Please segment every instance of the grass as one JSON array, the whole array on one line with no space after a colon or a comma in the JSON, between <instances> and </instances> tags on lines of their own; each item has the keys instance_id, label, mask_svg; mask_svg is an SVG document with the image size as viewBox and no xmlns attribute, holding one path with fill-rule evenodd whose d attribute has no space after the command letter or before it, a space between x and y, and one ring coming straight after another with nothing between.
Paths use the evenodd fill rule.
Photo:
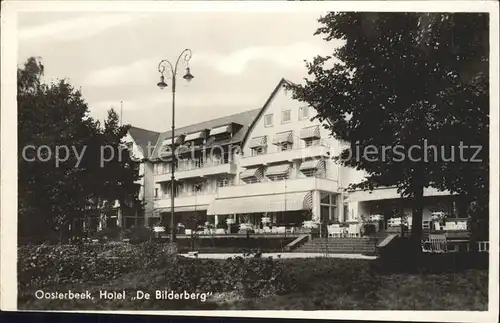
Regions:
<instances>
[{"instance_id":1,"label":"grass","mask_svg":"<svg viewBox=\"0 0 500 323\"><path fill-rule=\"evenodd\" d=\"M130 296L137 290L154 293L157 289L164 289L167 278L162 270L156 270L133 272L106 282L89 282L78 285L54 285L45 287L44 291L55 291L64 292L70 289L74 291L88 290L95 296L95 300L39 300L34 297L36 288L19 288L19 309L82 309L107 310L111 309L170 310L237 310L241 309L276 310L471 310L482 311L487 310L488 298L488 282L487 259L454 258L443 256L419 258L419 265L398 266L384 261L322 258L276 260L285 270L294 283L294 289L286 294L269 296L265 298L241 299L236 292L219 295L217 301L209 300L205 302L189 300L133 300L129 297L125 300L102 300L98 298L99 290L114 291L126 290Z\"/></svg>"}]
</instances>

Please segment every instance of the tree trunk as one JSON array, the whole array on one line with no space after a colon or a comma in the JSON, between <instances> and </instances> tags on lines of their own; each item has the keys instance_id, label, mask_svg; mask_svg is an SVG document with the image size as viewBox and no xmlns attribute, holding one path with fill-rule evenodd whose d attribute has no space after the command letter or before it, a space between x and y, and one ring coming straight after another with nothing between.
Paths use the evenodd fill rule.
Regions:
<instances>
[{"instance_id":1,"label":"tree trunk","mask_svg":"<svg viewBox=\"0 0 500 323\"><path fill-rule=\"evenodd\" d=\"M423 212L424 198L423 193L424 187L422 183L417 180L417 182L413 187L413 195L412 218L412 228L410 236L410 244L412 251L418 254L421 250L422 228Z\"/></svg>"}]
</instances>

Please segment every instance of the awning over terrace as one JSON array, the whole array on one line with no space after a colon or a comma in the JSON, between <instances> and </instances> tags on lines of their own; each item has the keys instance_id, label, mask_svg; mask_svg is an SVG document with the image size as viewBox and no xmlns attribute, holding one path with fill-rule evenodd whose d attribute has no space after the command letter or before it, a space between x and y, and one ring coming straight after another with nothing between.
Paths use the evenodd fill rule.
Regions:
<instances>
[{"instance_id":1,"label":"awning over terrace","mask_svg":"<svg viewBox=\"0 0 500 323\"><path fill-rule=\"evenodd\" d=\"M261 137L256 137L252 138L249 144L249 148L253 149L254 148L262 147L267 145L267 136L259 136Z\"/></svg>"},{"instance_id":2,"label":"awning over terrace","mask_svg":"<svg viewBox=\"0 0 500 323\"><path fill-rule=\"evenodd\" d=\"M260 167L256 168L251 168L247 169L240 173L240 179L246 179L253 178L258 179L260 180L263 176L263 169Z\"/></svg>"},{"instance_id":3,"label":"awning over terrace","mask_svg":"<svg viewBox=\"0 0 500 323\"><path fill-rule=\"evenodd\" d=\"M288 132L277 133L275 137L273 139L273 143L274 145L278 145L286 143L293 143L293 132L291 131L286 131Z\"/></svg>"},{"instance_id":4,"label":"awning over terrace","mask_svg":"<svg viewBox=\"0 0 500 323\"><path fill-rule=\"evenodd\" d=\"M207 210L208 206L209 205L190 205L188 206L177 206L174 208L175 212L191 212L196 211ZM157 208L153 210L154 215L158 215L162 213L171 213L171 207L166 207L162 208Z\"/></svg>"},{"instance_id":5,"label":"awning over terrace","mask_svg":"<svg viewBox=\"0 0 500 323\"><path fill-rule=\"evenodd\" d=\"M287 163L286 164L282 164L278 165L270 166L266 169L265 175L267 176L282 175L288 174L291 167L291 164Z\"/></svg>"},{"instance_id":6,"label":"awning over terrace","mask_svg":"<svg viewBox=\"0 0 500 323\"><path fill-rule=\"evenodd\" d=\"M288 193L253 196L246 196L234 198L218 199L214 200L209 206L207 212L208 215L223 215L232 214L253 213L276 212L306 210L312 209L312 196L311 192L298 192L294 193Z\"/></svg>"},{"instance_id":7,"label":"awning over terrace","mask_svg":"<svg viewBox=\"0 0 500 323\"><path fill-rule=\"evenodd\" d=\"M307 127L302 129L300 133L300 138L303 139L319 139L321 138L320 134L320 130L318 125L314 126Z\"/></svg>"},{"instance_id":8,"label":"awning over terrace","mask_svg":"<svg viewBox=\"0 0 500 323\"><path fill-rule=\"evenodd\" d=\"M320 159L315 159L311 160L307 160L301 163L300 168L301 171L306 170L319 170L317 171L325 170L325 164L324 160Z\"/></svg>"}]
</instances>

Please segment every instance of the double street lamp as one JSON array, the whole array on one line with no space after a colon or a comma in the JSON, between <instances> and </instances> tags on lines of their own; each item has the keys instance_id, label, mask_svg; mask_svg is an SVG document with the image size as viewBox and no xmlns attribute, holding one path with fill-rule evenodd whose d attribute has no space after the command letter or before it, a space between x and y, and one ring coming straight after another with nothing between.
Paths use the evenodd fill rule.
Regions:
<instances>
[{"instance_id":1,"label":"double street lamp","mask_svg":"<svg viewBox=\"0 0 500 323\"><path fill-rule=\"evenodd\" d=\"M173 244L175 237L174 221L175 181L175 167L176 163L175 146L175 103L176 85L177 71L180 61L186 65L185 74L182 78L188 82L190 82L194 77L190 71L189 62L193 52L189 49L184 49L180 54L173 65L168 59L161 60L158 66L158 70L160 74L160 82L156 83L160 89L164 89L168 86L165 80L165 73L169 74L172 84L171 88L172 90L172 121L171 132L172 158L171 181L171 206L170 229L170 243Z\"/></svg>"}]
</instances>

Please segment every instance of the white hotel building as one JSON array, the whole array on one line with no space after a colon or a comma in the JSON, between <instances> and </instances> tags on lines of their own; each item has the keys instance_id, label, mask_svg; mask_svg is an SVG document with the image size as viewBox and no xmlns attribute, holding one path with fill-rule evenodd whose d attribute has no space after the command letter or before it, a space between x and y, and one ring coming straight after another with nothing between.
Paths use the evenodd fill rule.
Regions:
<instances>
[{"instance_id":1,"label":"white hotel building","mask_svg":"<svg viewBox=\"0 0 500 323\"><path fill-rule=\"evenodd\" d=\"M363 181L363 172L337 165L331 158L340 152L342 145L338 140L334 139L318 120L311 120L315 113L314 109L292 99L285 87L287 81L282 79L261 108L176 129L179 161L175 173L176 182L175 203L176 222L182 223L195 213L215 225L229 218L235 219L237 223L250 223L257 227L261 225L262 217L269 218L275 225L300 227L305 220L328 222L353 222L371 214L411 214L410 206L399 198L395 188L380 188L373 191L345 192L349 184ZM143 160L141 167L141 195L145 203L144 219L138 222L150 226L160 223L161 218L168 222L171 210L171 131L159 133L132 127L126 140L137 158ZM458 216L461 212L456 200L449 194L430 189L425 191L426 199L424 219L430 219L431 212L442 211L450 215ZM147 148L148 143L155 147L150 153Z\"/></svg>"}]
</instances>

